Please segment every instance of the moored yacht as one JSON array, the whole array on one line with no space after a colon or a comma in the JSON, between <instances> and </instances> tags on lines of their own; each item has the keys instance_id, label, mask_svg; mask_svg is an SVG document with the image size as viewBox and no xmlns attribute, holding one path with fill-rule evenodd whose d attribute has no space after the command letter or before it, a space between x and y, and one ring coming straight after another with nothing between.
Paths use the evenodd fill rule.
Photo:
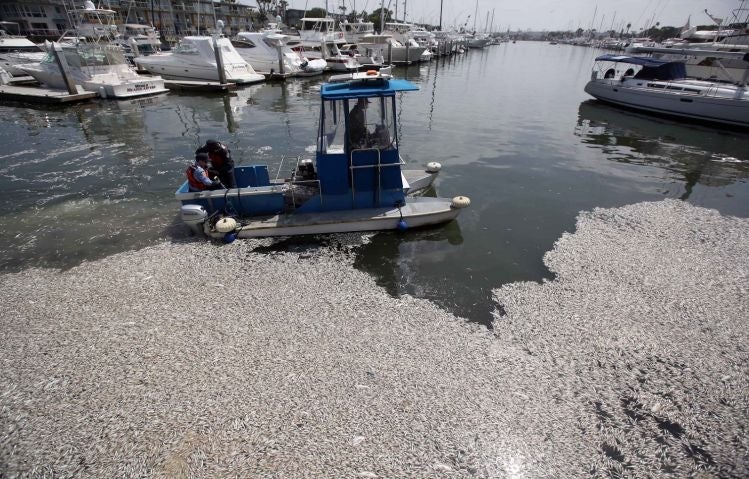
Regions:
<instances>
[{"instance_id":1,"label":"moored yacht","mask_svg":"<svg viewBox=\"0 0 749 479\"><path fill-rule=\"evenodd\" d=\"M619 55L603 55L597 57L590 80L585 87L586 92L597 99L616 105L648 112L682 118L742 127L749 127L749 97L746 86L749 73L747 68L739 84L732 84L687 78L684 62L672 62L646 57L638 57ZM749 54L737 54L733 55L742 58L744 62L749 62Z\"/></svg>"},{"instance_id":2,"label":"moored yacht","mask_svg":"<svg viewBox=\"0 0 749 479\"><path fill-rule=\"evenodd\" d=\"M137 58L135 60L139 67L155 74L171 79L194 81L219 81L219 73L217 65L217 52L214 45L218 47L223 65L226 82L242 84L261 82L265 80L264 75L258 73L241 57L228 38L207 36L188 36L183 38L179 45L170 51Z\"/></svg>"},{"instance_id":3,"label":"moored yacht","mask_svg":"<svg viewBox=\"0 0 749 479\"><path fill-rule=\"evenodd\" d=\"M320 43L330 41L339 44L344 44L346 41L344 33L336 28L336 21L332 18L322 17L318 18L312 17L305 17L300 20L299 36L303 43L319 45Z\"/></svg>"},{"instance_id":4,"label":"moored yacht","mask_svg":"<svg viewBox=\"0 0 749 479\"><path fill-rule=\"evenodd\" d=\"M0 65L5 71L14 76L21 75L25 75L25 73L20 67L26 64L41 62L44 57L45 53L39 46L22 36L8 34L5 30L0 30Z\"/></svg>"},{"instance_id":5,"label":"moored yacht","mask_svg":"<svg viewBox=\"0 0 749 479\"><path fill-rule=\"evenodd\" d=\"M356 47L360 54L369 57L383 58L386 63L403 64L408 64L420 61L422 56L427 48L420 46L414 46L410 43L404 44L396 40L390 35L365 35Z\"/></svg>"},{"instance_id":6,"label":"moored yacht","mask_svg":"<svg viewBox=\"0 0 749 479\"><path fill-rule=\"evenodd\" d=\"M749 53L749 35L744 36L736 35L715 43L685 43L659 47L631 47L627 49L627 53L640 54L649 54L656 58L669 61L685 62L687 75L694 78L734 83L738 82L746 69L746 65L741 56L734 56L738 52ZM739 43L723 43L730 40Z\"/></svg>"},{"instance_id":7,"label":"moored yacht","mask_svg":"<svg viewBox=\"0 0 749 479\"><path fill-rule=\"evenodd\" d=\"M346 43L351 44L357 43L364 35L373 34L375 33L374 28L374 23L361 20L354 22L350 22L346 21L342 22L340 26L343 31Z\"/></svg>"},{"instance_id":8,"label":"moored yacht","mask_svg":"<svg viewBox=\"0 0 749 479\"><path fill-rule=\"evenodd\" d=\"M60 45L57 53L53 43L43 59L40 63L22 65L22 70L47 87L54 89L67 89L67 85L55 55L61 55L64 60L70 80L86 90L96 92L106 98L126 98L163 93L167 91L161 77L140 77L130 66L124 56L122 49L115 45L83 42Z\"/></svg>"},{"instance_id":9,"label":"moored yacht","mask_svg":"<svg viewBox=\"0 0 749 479\"><path fill-rule=\"evenodd\" d=\"M325 41L318 43L302 41L299 45L293 48L309 59L320 59L326 61L327 69L336 72L353 72L358 70L361 66L359 62L355 56L347 54L341 52L338 45L335 41Z\"/></svg>"},{"instance_id":10,"label":"moored yacht","mask_svg":"<svg viewBox=\"0 0 749 479\"><path fill-rule=\"evenodd\" d=\"M311 60L304 57L301 53L293 51L288 44L289 36L281 34L263 31L259 32L239 32L235 38L230 41L242 58L246 61L259 73L272 76L309 76L321 74L325 70L327 63L322 60Z\"/></svg>"}]
</instances>

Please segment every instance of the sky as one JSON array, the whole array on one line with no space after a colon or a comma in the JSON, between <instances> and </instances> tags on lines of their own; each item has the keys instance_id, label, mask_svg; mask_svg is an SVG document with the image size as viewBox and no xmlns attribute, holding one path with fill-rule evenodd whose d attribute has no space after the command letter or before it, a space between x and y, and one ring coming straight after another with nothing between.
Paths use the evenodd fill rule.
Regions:
<instances>
[{"instance_id":1,"label":"sky","mask_svg":"<svg viewBox=\"0 0 749 479\"><path fill-rule=\"evenodd\" d=\"M749 8L749 0L500 0L478 0L478 15L475 0L442 0L442 27L466 25L477 30L484 30L487 23L491 25L492 12L494 17L493 31L518 30L570 30L594 28L598 30L620 30L630 23L635 31L653 26L657 21L662 26L682 27L691 15L690 25L707 25L713 22L704 12L705 8L715 17L730 18L733 10L740 7ZM398 2L398 18L403 19L404 4L407 11L407 21L438 25L440 16L440 0L384 0L385 7L395 11L395 3ZM335 11L345 1L348 11L354 10L371 12L380 7L380 0L327 0L328 11ZM298 9L325 8L326 0L287 0L290 8ZM246 5L257 5L253 0L242 0ZM746 10L742 16L742 21L747 15Z\"/></svg>"}]
</instances>

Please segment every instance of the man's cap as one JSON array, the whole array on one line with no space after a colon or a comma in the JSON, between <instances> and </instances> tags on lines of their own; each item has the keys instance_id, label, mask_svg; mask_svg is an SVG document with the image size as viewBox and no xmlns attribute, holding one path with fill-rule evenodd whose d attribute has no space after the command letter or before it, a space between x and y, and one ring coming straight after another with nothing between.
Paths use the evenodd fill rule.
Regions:
<instances>
[{"instance_id":1,"label":"man's cap","mask_svg":"<svg viewBox=\"0 0 749 479\"><path fill-rule=\"evenodd\" d=\"M206 153L197 153L195 156L195 160L196 162L203 161L209 161L209 155Z\"/></svg>"},{"instance_id":2,"label":"man's cap","mask_svg":"<svg viewBox=\"0 0 749 479\"><path fill-rule=\"evenodd\" d=\"M208 151L215 151L219 150L223 148L223 146L220 141L214 140L207 140L205 146Z\"/></svg>"},{"instance_id":3,"label":"man's cap","mask_svg":"<svg viewBox=\"0 0 749 479\"><path fill-rule=\"evenodd\" d=\"M363 97L358 99L358 102L362 103L366 102L367 103L371 103L371 101L367 98L366 98Z\"/></svg>"}]
</instances>

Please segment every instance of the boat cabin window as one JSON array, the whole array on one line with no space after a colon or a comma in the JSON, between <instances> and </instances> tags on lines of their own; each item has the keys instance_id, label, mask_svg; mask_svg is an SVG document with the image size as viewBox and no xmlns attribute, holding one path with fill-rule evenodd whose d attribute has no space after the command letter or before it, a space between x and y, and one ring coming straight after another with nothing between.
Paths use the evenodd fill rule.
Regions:
<instances>
[{"instance_id":1,"label":"boat cabin window","mask_svg":"<svg viewBox=\"0 0 749 479\"><path fill-rule=\"evenodd\" d=\"M349 114L348 131L349 150L365 148L371 148L383 150L397 147L396 143L392 103L394 97L375 97L365 99L366 106L363 110L359 99L347 99ZM363 130L361 124L355 124L354 121L359 121L363 118Z\"/></svg>"},{"instance_id":2,"label":"boat cabin window","mask_svg":"<svg viewBox=\"0 0 749 479\"><path fill-rule=\"evenodd\" d=\"M358 99L328 100L323 102L321 125L321 130L318 143L318 152L322 154L340 154L353 149L378 149L383 150L397 148L393 102L395 97L372 97L364 108L357 108ZM352 123L356 115L363 119L364 130L358 125ZM356 107L358 112L351 113Z\"/></svg>"},{"instance_id":3,"label":"boat cabin window","mask_svg":"<svg viewBox=\"0 0 749 479\"><path fill-rule=\"evenodd\" d=\"M181 43L174 49L174 53L185 54L199 54L198 50L193 44L189 43Z\"/></svg>"},{"instance_id":4,"label":"boat cabin window","mask_svg":"<svg viewBox=\"0 0 749 479\"><path fill-rule=\"evenodd\" d=\"M332 22L326 21L322 19L308 20L303 19L301 25L301 30L312 30L322 32L328 32L334 30Z\"/></svg>"},{"instance_id":5,"label":"boat cabin window","mask_svg":"<svg viewBox=\"0 0 749 479\"><path fill-rule=\"evenodd\" d=\"M278 47L282 45L280 41L277 39L270 39L266 38L262 40L267 46L274 50L278 48Z\"/></svg>"},{"instance_id":6,"label":"boat cabin window","mask_svg":"<svg viewBox=\"0 0 749 479\"><path fill-rule=\"evenodd\" d=\"M345 117L346 115L343 101L339 100L327 100L323 102L321 114L321 133L318 140L318 152L322 154L343 154L345 145Z\"/></svg>"},{"instance_id":7,"label":"boat cabin window","mask_svg":"<svg viewBox=\"0 0 749 479\"><path fill-rule=\"evenodd\" d=\"M615 71L612 67L605 72L604 79L610 79L614 78L615 74Z\"/></svg>"},{"instance_id":8,"label":"boat cabin window","mask_svg":"<svg viewBox=\"0 0 749 479\"><path fill-rule=\"evenodd\" d=\"M246 39L244 40L231 40L232 45L236 48L255 48L255 44L251 41Z\"/></svg>"}]
</instances>

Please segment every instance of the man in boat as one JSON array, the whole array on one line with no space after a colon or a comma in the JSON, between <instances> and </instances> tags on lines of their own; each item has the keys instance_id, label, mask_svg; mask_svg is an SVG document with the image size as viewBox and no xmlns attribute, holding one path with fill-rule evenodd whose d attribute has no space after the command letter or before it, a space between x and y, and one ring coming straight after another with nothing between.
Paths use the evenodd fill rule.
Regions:
<instances>
[{"instance_id":1,"label":"man in boat","mask_svg":"<svg viewBox=\"0 0 749 479\"><path fill-rule=\"evenodd\" d=\"M218 141L214 140L207 140L205 145L196 150L196 155L200 153L206 153L209 157L211 164L208 173L212 176L218 176L222 184L227 188L236 188L236 183L234 171L234 162L231 156L231 152L225 145Z\"/></svg>"},{"instance_id":2,"label":"man in boat","mask_svg":"<svg viewBox=\"0 0 749 479\"><path fill-rule=\"evenodd\" d=\"M366 148L368 145L368 133L365 122L366 118L366 110L370 101L366 98L359 98L355 106L350 111L348 117L349 138L352 149L359 148Z\"/></svg>"},{"instance_id":3,"label":"man in boat","mask_svg":"<svg viewBox=\"0 0 749 479\"><path fill-rule=\"evenodd\" d=\"M212 180L208 177L208 165L209 157L207 153L196 153L195 162L187 168L186 173L189 187L189 191L193 192L220 189L224 187L218 179Z\"/></svg>"}]
</instances>

